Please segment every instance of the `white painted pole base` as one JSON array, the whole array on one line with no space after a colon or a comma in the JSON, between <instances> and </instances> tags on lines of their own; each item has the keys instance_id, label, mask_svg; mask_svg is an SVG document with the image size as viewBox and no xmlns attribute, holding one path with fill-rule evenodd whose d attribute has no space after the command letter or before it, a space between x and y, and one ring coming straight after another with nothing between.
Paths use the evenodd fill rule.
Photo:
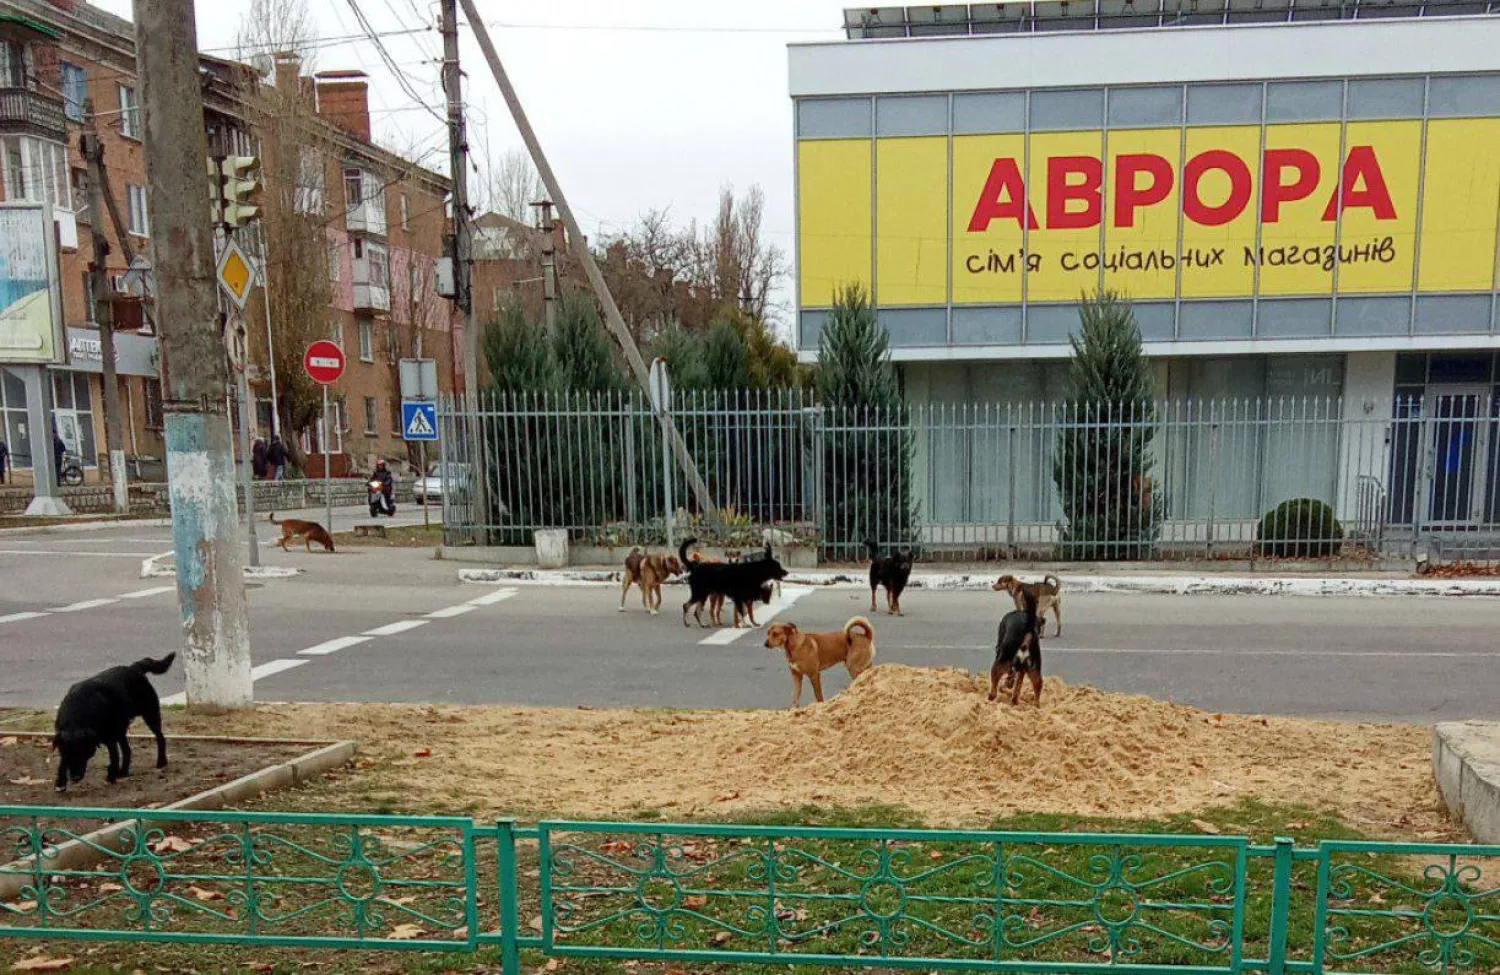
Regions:
<instances>
[{"instance_id":1,"label":"white painted pole base","mask_svg":"<svg viewBox=\"0 0 1500 975\"><path fill-rule=\"evenodd\" d=\"M178 594L184 638L183 662L189 707L222 710L246 707L254 701L234 460L229 426L222 416L194 413L168 413L166 419L168 470Z\"/></svg>"},{"instance_id":2,"label":"white painted pole base","mask_svg":"<svg viewBox=\"0 0 1500 975\"><path fill-rule=\"evenodd\" d=\"M129 512L128 480L126 468L125 453L121 448L110 452L109 460L116 513L125 514Z\"/></svg>"}]
</instances>

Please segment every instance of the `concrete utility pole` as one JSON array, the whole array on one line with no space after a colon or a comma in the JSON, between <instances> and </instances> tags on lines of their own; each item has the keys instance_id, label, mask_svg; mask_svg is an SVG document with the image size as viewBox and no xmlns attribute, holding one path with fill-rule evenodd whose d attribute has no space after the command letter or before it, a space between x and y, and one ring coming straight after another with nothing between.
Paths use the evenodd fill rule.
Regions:
<instances>
[{"instance_id":1,"label":"concrete utility pole","mask_svg":"<svg viewBox=\"0 0 1500 975\"><path fill-rule=\"evenodd\" d=\"M214 709L244 707L253 701L246 600L240 551L234 458L225 410L228 383L225 349L218 325L210 188L204 171L207 154L193 0L133 0L137 59L141 87L147 171L152 188L149 204L162 343L169 366L163 399L178 594L185 641L186 694L189 705Z\"/></svg>"},{"instance_id":2,"label":"concrete utility pole","mask_svg":"<svg viewBox=\"0 0 1500 975\"><path fill-rule=\"evenodd\" d=\"M620 313L569 204L532 128L494 46L487 28L476 9L475 0L459 0L542 180L563 221L576 254L605 313L606 323L620 346L633 375L641 389L649 395L651 388L649 371ZM658 417L664 435L669 442L699 506L713 527L718 528L720 519L707 488L680 433L665 410L658 410Z\"/></svg>"},{"instance_id":3,"label":"concrete utility pole","mask_svg":"<svg viewBox=\"0 0 1500 975\"><path fill-rule=\"evenodd\" d=\"M555 334L557 297L558 293L556 271L555 225L552 211L553 203L549 200L543 200L530 204L538 210L538 229L541 235L540 243L543 274L543 288L545 327L549 335Z\"/></svg>"},{"instance_id":4,"label":"concrete utility pole","mask_svg":"<svg viewBox=\"0 0 1500 975\"><path fill-rule=\"evenodd\" d=\"M478 415L479 403L478 335L475 320L472 288L473 246L468 193L469 151L463 107L456 0L441 0L441 25L444 53L442 79L446 100L449 135L453 242L452 257L455 299L462 314L464 331L463 368L465 394L466 438L469 448L467 459L472 468L474 514L482 525L489 522L489 484L486 442Z\"/></svg>"},{"instance_id":5,"label":"concrete utility pole","mask_svg":"<svg viewBox=\"0 0 1500 975\"><path fill-rule=\"evenodd\" d=\"M93 316L99 329L102 364L103 402L106 430L106 444L113 488L115 511L128 514L129 502L114 345L113 304L106 260L111 249L105 237L103 224L105 217L102 188L106 183L103 147L98 137L93 104L91 100L84 105L84 128L80 138L80 150L88 166L89 213L93 252L93 261L90 274L94 300Z\"/></svg>"}]
</instances>

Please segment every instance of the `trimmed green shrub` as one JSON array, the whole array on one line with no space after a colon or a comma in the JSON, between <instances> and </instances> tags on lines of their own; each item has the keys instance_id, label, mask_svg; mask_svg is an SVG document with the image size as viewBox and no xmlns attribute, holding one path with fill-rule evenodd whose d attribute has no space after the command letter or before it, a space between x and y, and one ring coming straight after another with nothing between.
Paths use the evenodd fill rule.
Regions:
<instances>
[{"instance_id":1,"label":"trimmed green shrub","mask_svg":"<svg viewBox=\"0 0 1500 975\"><path fill-rule=\"evenodd\" d=\"M1256 551L1258 555L1272 557L1327 557L1336 554L1341 546L1344 532L1331 506L1324 502L1313 498L1299 498L1284 502L1265 514L1259 522L1256 537Z\"/></svg>"}]
</instances>

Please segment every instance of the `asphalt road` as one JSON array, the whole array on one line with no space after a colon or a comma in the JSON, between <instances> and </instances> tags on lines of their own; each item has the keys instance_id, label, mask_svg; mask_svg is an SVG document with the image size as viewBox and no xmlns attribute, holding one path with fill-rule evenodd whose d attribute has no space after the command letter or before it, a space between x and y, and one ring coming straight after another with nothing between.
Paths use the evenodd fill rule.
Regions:
<instances>
[{"instance_id":1,"label":"asphalt road","mask_svg":"<svg viewBox=\"0 0 1500 975\"><path fill-rule=\"evenodd\" d=\"M355 549L331 555L268 549L264 561L306 569L295 579L254 584L249 593L258 699L400 701L693 708L787 707L792 687L779 654L763 648L764 633L684 629L674 613L682 590L669 589L663 616L646 616L635 593L620 615L617 589L597 586L474 586L456 582L456 566L421 550ZM1048 671L1071 680L1220 711L1426 722L1500 713L1500 600L1486 598L1067 595L1064 637L1046 641ZM0 706L54 706L70 684L106 666L175 649L180 634L172 579L138 579L140 559L170 549L169 529L127 525L96 532L35 531L0 535ZM877 617L879 661L987 670L996 622L1007 606L989 593L911 591L904 618ZM869 606L857 591L787 588L779 615L809 629L833 629ZM181 691L180 669L158 681L164 695ZM837 690L847 682L840 670L824 686Z\"/></svg>"}]
</instances>

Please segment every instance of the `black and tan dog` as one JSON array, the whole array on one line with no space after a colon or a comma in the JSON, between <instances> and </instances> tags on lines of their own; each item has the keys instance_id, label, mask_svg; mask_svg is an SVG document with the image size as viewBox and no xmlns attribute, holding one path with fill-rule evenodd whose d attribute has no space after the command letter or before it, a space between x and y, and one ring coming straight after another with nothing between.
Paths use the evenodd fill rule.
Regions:
<instances>
[{"instance_id":1,"label":"black and tan dog","mask_svg":"<svg viewBox=\"0 0 1500 975\"><path fill-rule=\"evenodd\" d=\"M1045 620L1048 610L1052 611L1056 624L1056 636L1060 636L1062 631L1060 587L1061 583L1058 577L1049 573L1039 583L1025 583L1015 576L1009 574L1001 576L992 587L994 591L1005 591L1011 594L1017 609L1024 609L1021 593L1025 591L1030 593L1037 606L1037 614L1041 622L1038 629L1044 629Z\"/></svg>"},{"instance_id":2,"label":"black and tan dog","mask_svg":"<svg viewBox=\"0 0 1500 975\"><path fill-rule=\"evenodd\" d=\"M157 740L157 769L167 766L166 740L162 728L159 696L147 676L165 674L177 655L173 653L159 660L145 658L130 665L111 668L73 685L67 692L56 713L53 746L59 757L54 789L65 792L69 781L77 784L84 778L89 761L101 745L108 750L107 782L111 784L130 774L132 754L127 738L128 727L137 717L143 720Z\"/></svg>"},{"instance_id":3,"label":"black and tan dog","mask_svg":"<svg viewBox=\"0 0 1500 975\"><path fill-rule=\"evenodd\" d=\"M286 552L288 542L301 538L305 543L306 550L310 553L313 542L319 544L328 552L335 552L334 541L325 527L316 522L296 519L277 520L273 511L269 517L270 523L281 528L281 536L277 545Z\"/></svg>"},{"instance_id":4,"label":"black and tan dog","mask_svg":"<svg viewBox=\"0 0 1500 975\"><path fill-rule=\"evenodd\" d=\"M902 547L893 554L885 556L880 555L878 545L872 540L867 540L866 544L871 561L869 575L871 596L870 611L876 612L876 597L878 588L884 586L887 594L888 610L891 615L902 615L901 596L908 583L913 564L913 553L909 547Z\"/></svg>"},{"instance_id":5,"label":"black and tan dog","mask_svg":"<svg viewBox=\"0 0 1500 975\"><path fill-rule=\"evenodd\" d=\"M718 595L735 604L738 615L761 597L765 585L786 578L787 572L773 556L771 546L767 544L761 556L751 560L727 563L701 562L688 557L688 548L697 543L697 538L683 540L679 547L679 561L685 567L690 596L683 606L682 618L684 626L688 626L687 613L691 608L700 626L706 626L701 613L712 596Z\"/></svg>"},{"instance_id":6,"label":"black and tan dog","mask_svg":"<svg viewBox=\"0 0 1500 975\"><path fill-rule=\"evenodd\" d=\"M639 547L634 547L625 559L619 611L624 613L626 597L632 584L640 586L643 604L651 615L657 615L662 602L662 586L670 578L683 572L682 566L677 557L669 554L644 554Z\"/></svg>"},{"instance_id":7,"label":"black and tan dog","mask_svg":"<svg viewBox=\"0 0 1500 975\"><path fill-rule=\"evenodd\" d=\"M990 702L998 699L1002 678L1006 678L1006 686L1012 690L1011 705L1018 705L1023 676L1029 678L1033 687L1036 703L1040 706L1043 687L1041 633L1041 619L1037 613L1036 599L1028 589L1019 589L1022 608L1012 611L1003 617L998 627L995 657L991 670Z\"/></svg>"}]
</instances>

